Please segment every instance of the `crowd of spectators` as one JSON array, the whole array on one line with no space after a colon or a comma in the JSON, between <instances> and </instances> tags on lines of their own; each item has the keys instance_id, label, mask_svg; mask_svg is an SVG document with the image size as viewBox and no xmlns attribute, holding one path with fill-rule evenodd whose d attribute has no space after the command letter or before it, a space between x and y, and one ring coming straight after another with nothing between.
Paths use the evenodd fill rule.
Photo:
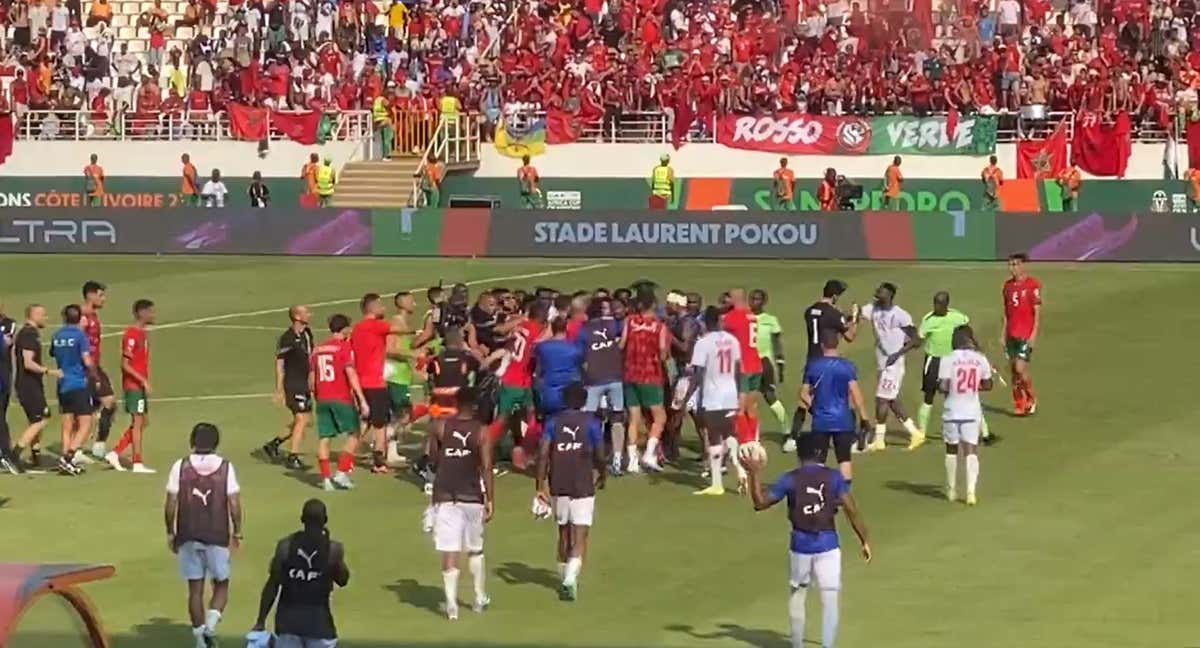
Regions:
<instances>
[{"instance_id":1,"label":"crowd of spectators","mask_svg":"<svg viewBox=\"0 0 1200 648\"><path fill-rule=\"evenodd\" d=\"M494 122L516 111L566 111L584 120L616 119L635 111L675 113L684 104L697 115L791 111L826 114L926 113L944 111L1006 113L1033 105L1052 111L1130 111L1138 121L1165 123L1176 108L1194 109L1200 81L1200 21L1195 0L1068 0L1069 6L1053 6L1050 0L869 0L764 0L382 0L176 0L146 2L58 0L0 0L0 112L34 110L82 111L103 128L116 112L140 118L144 128L160 128L164 117L201 123L233 101L281 110L369 110L375 97L384 96L395 110L437 111L438 99L452 93L463 107Z\"/></svg>"}]
</instances>

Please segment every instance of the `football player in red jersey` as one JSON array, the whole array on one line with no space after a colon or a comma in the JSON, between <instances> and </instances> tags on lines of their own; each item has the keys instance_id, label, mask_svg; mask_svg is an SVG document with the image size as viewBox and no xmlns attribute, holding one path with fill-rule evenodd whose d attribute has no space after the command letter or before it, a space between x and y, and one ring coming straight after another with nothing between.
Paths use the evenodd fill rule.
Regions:
<instances>
[{"instance_id":1,"label":"football player in red jersey","mask_svg":"<svg viewBox=\"0 0 1200 648\"><path fill-rule=\"evenodd\" d=\"M1041 283L1027 274L1024 267L1029 257L1023 253L1011 254L1007 262L1011 277L1005 281L1003 288L1003 335L1002 342L1010 362L1012 379L1011 383L1014 411L1018 415L1026 415L1035 413L1037 403L1029 371L1029 364L1040 326L1041 298Z\"/></svg>"},{"instance_id":2,"label":"football player in red jersey","mask_svg":"<svg viewBox=\"0 0 1200 648\"><path fill-rule=\"evenodd\" d=\"M353 469L355 451L358 444L358 418L370 416L369 404L360 384L354 364L352 346L349 339L351 328L349 318L337 313L329 319L330 338L315 347L309 357L310 369L308 381L316 399L316 422L319 440L317 453L320 474L324 490L331 491L337 488L350 489L354 486L349 476ZM338 454L336 475L332 474L330 462L330 446L333 439L342 435L347 436L342 451Z\"/></svg>"},{"instance_id":3,"label":"football player in red jersey","mask_svg":"<svg viewBox=\"0 0 1200 648\"><path fill-rule=\"evenodd\" d=\"M101 325L98 312L104 307L106 299L106 286L100 282L88 281L81 287L84 301L82 306L83 318L81 325L87 336L95 366L94 380L91 385L94 404L100 410L96 440L91 450L92 456L101 460L106 453L106 444L110 434L115 411L115 398L110 379L100 364L101 354Z\"/></svg>"},{"instance_id":4,"label":"football player in red jersey","mask_svg":"<svg viewBox=\"0 0 1200 648\"><path fill-rule=\"evenodd\" d=\"M124 393L126 411L131 417L131 423L113 449L106 454L105 459L116 471L125 471L119 459L125 449L132 447L132 473L151 474L156 471L142 464L143 436L149 423L148 410L148 401L151 395L149 379L149 360L150 352L147 330L155 322L155 310L153 301L140 299L133 304L134 323L125 330L122 339L122 386Z\"/></svg>"}]
</instances>

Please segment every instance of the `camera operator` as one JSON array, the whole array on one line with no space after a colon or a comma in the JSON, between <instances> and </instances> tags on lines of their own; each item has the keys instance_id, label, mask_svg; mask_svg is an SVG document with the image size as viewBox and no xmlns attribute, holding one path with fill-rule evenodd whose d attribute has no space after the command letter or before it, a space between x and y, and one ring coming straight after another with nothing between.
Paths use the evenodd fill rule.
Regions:
<instances>
[{"instance_id":1,"label":"camera operator","mask_svg":"<svg viewBox=\"0 0 1200 648\"><path fill-rule=\"evenodd\" d=\"M838 196L837 185L838 177L835 169L831 168L827 168L817 191L817 198L819 205L820 211L836 211L838 203Z\"/></svg>"}]
</instances>

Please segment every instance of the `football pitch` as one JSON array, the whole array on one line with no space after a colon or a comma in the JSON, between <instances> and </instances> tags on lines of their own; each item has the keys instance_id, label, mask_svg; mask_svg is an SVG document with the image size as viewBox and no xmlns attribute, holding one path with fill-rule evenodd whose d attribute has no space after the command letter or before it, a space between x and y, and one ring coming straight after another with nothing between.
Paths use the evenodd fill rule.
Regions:
<instances>
[{"instance_id":1,"label":"football pitch","mask_svg":"<svg viewBox=\"0 0 1200 648\"><path fill-rule=\"evenodd\" d=\"M0 478L3 561L112 563L117 576L88 588L116 648L190 646L185 591L165 542L161 507L167 468L187 451L187 433L198 420L216 423L222 431L220 453L234 462L242 485L246 540L234 560L231 600L220 629L222 646L238 646L254 620L269 557L278 538L297 529L301 503L314 495L328 502L332 535L345 543L352 579L333 599L342 645L351 648L478 646L482 648L621 647L786 648L787 519L781 506L757 515L744 497L692 497L698 485L694 434L686 427L683 470L614 479L597 496L597 517L577 603L558 602L553 526L531 518L532 480L512 474L498 479L496 516L487 529L486 554L492 609L451 624L438 614L442 581L431 541L419 528L426 499L409 475L374 476L359 470L355 492L322 493L313 473L293 474L250 456L289 416L271 401L273 349L291 303L313 304L313 332L322 340L326 316L339 311L357 319L357 299L365 292L421 291L440 280L469 282L473 289L546 285L565 291L621 286L646 277L666 287L700 291L709 302L729 287L765 288L782 323L789 367L781 392L791 412L801 373L805 339L801 315L830 277L850 284L844 302L866 303L881 280L899 284L897 302L919 319L937 290L950 290L953 306L968 314L992 361L1000 363L1001 263L780 262L305 259L230 257L0 256L5 311L16 320L27 302L45 303L52 313L80 299L79 288L89 278L108 284L103 363L110 375L119 376L118 341L135 298L155 300L159 325L150 333L152 398L145 459L158 475L118 474L96 465L77 479L48 475ZM848 526L841 526L844 554L840 647L851 648L1200 646L1193 574L1200 555L1193 498L1200 445L1194 345L1186 341L1200 328L1200 308L1187 305L1200 287L1200 268L1175 265L1031 264L1030 272L1044 284L1043 324L1033 368L1040 409L1034 418L1011 418L1009 393L1001 386L985 397L991 428L1003 441L982 451L979 506L969 509L942 499L942 447L937 439L909 454L894 436L887 452L856 457L854 491L870 531L875 562L864 566ZM9 648L78 646L60 610L40 606L28 615ZM875 387L871 333L865 328L848 348L869 396ZM777 425L762 409L770 479L794 464L779 451ZM910 412L917 410L920 354L912 353L902 397ZM817 646L820 618L815 593L809 596L808 639ZM51 451L58 446L57 412L44 436ZM15 436L24 426L16 403L7 412ZM312 465L315 433L310 429L305 460ZM464 571L459 598L469 599L469 578ZM116 432L128 423L120 412Z\"/></svg>"}]
</instances>

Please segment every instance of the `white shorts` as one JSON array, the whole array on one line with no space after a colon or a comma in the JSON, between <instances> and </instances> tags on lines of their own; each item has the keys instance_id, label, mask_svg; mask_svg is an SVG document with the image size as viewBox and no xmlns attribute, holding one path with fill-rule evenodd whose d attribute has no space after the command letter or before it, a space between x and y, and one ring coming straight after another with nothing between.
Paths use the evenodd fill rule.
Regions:
<instances>
[{"instance_id":1,"label":"white shorts","mask_svg":"<svg viewBox=\"0 0 1200 648\"><path fill-rule=\"evenodd\" d=\"M193 581L210 580L218 582L224 582L230 580L230 552L228 548L193 541L182 544L178 549L177 557L180 574L186 580Z\"/></svg>"},{"instance_id":2,"label":"white shorts","mask_svg":"<svg viewBox=\"0 0 1200 648\"><path fill-rule=\"evenodd\" d=\"M790 569L789 584L792 589L809 586L814 575L821 590L840 590L841 578L841 555L840 548L836 548L829 551L817 554L810 554L790 553Z\"/></svg>"},{"instance_id":3,"label":"white shorts","mask_svg":"<svg viewBox=\"0 0 1200 648\"><path fill-rule=\"evenodd\" d=\"M275 638L274 648L335 648L337 645L337 639L320 639L304 638L293 635L280 635Z\"/></svg>"},{"instance_id":4,"label":"white shorts","mask_svg":"<svg viewBox=\"0 0 1200 648\"><path fill-rule=\"evenodd\" d=\"M484 522L484 504L448 502L434 505L433 524L434 539L436 550L440 552L481 552L483 548Z\"/></svg>"},{"instance_id":5,"label":"white shorts","mask_svg":"<svg viewBox=\"0 0 1200 648\"><path fill-rule=\"evenodd\" d=\"M681 402L689 389L691 378L686 376L679 378L676 382L673 390L672 405ZM697 388L688 399L686 403L682 403L681 411L688 412L696 412L699 408L698 400L701 393Z\"/></svg>"},{"instance_id":6,"label":"white shorts","mask_svg":"<svg viewBox=\"0 0 1200 648\"><path fill-rule=\"evenodd\" d=\"M979 420L943 420L943 437L944 443L953 445L961 442L973 445L979 445L980 437L981 424Z\"/></svg>"},{"instance_id":7,"label":"white shorts","mask_svg":"<svg viewBox=\"0 0 1200 648\"><path fill-rule=\"evenodd\" d=\"M594 497L578 498L573 498L565 496L559 496L555 498L554 506L556 522L560 526L570 525L590 527L593 523L594 513Z\"/></svg>"},{"instance_id":8,"label":"white shorts","mask_svg":"<svg viewBox=\"0 0 1200 648\"><path fill-rule=\"evenodd\" d=\"M883 400L895 400L899 395L902 382L905 372L905 366L902 360L898 360L896 363L879 370L876 392L876 398Z\"/></svg>"}]
</instances>

